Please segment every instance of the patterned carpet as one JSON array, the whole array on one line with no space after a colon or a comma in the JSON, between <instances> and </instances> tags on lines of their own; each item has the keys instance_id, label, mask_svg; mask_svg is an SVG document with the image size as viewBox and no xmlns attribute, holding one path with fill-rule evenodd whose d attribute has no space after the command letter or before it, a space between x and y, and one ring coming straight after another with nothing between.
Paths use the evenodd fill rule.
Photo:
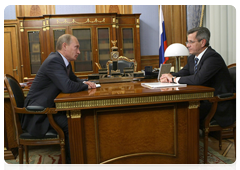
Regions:
<instances>
[{"instance_id":1,"label":"patterned carpet","mask_svg":"<svg viewBox=\"0 0 240 170\"><path fill-rule=\"evenodd\" d=\"M33 147L29 148L29 160L30 164L61 164L61 158L60 149L58 145L53 145L51 146ZM208 150L208 163L213 164L229 164L234 163L229 159L228 159L212 149L212 148L209 147ZM201 141L199 144L199 163L202 164L203 164L203 144ZM5 161L9 164L18 164L19 162L19 160L17 156L16 160L7 160ZM24 162L25 164L25 160L24 158Z\"/></svg>"}]
</instances>

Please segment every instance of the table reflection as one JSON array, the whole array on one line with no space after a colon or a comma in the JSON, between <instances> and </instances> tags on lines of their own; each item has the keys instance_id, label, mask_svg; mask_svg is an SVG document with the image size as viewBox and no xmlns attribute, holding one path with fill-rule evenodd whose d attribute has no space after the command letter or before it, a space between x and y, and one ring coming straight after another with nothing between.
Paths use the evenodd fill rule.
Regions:
<instances>
[{"instance_id":1,"label":"table reflection","mask_svg":"<svg viewBox=\"0 0 240 170\"><path fill-rule=\"evenodd\" d=\"M111 95L131 94L138 93L149 93L165 91L175 91L180 89L177 87L166 88L150 89L142 87L140 83L113 83L111 84L101 84L101 88L93 89L88 90L88 95L100 96Z\"/></svg>"}]
</instances>

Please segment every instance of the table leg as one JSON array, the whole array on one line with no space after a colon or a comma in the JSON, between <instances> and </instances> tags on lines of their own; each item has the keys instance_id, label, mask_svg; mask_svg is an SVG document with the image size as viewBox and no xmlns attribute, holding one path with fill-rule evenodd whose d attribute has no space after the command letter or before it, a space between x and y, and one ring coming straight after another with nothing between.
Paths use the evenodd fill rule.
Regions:
<instances>
[{"instance_id":1,"label":"table leg","mask_svg":"<svg viewBox=\"0 0 240 170\"><path fill-rule=\"evenodd\" d=\"M71 111L67 111L68 122L69 134L70 151L71 157L71 163L74 164L83 164L84 162L84 157L83 138L83 131L81 115L81 110L73 110Z\"/></svg>"},{"instance_id":2,"label":"table leg","mask_svg":"<svg viewBox=\"0 0 240 170\"><path fill-rule=\"evenodd\" d=\"M187 128L188 134L188 146L188 162L186 163L197 164L199 163L199 110L200 102L198 101L191 101L190 103L189 101L188 114L188 130Z\"/></svg>"}]
</instances>

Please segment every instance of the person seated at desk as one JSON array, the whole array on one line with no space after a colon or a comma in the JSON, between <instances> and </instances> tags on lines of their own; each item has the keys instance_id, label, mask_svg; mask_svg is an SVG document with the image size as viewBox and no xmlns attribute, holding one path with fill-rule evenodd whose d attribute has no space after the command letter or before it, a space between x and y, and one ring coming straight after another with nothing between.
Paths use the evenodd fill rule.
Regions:
<instances>
[{"instance_id":1,"label":"person seated at desk","mask_svg":"<svg viewBox=\"0 0 240 170\"><path fill-rule=\"evenodd\" d=\"M33 105L32 106L36 105L46 107L55 107L54 99L56 98L59 93L72 93L85 90L87 89L96 88L96 84L88 81L84 81L76 77L72 70L71 61L75 61L80 53L79 47L80 47L79 43L76 37L72 35L68 34L64 34L58 38L56 46L56 52L52 52L42 64L32 84L24 103L25 107ZM49 123L47 115L23 115L21 120L22 128L27 131L33 136L39 137L43 137L48 130L52 128ZM67 118L65 112L59 112L55 115L52 115L55 121L63 130L65 135L66 157L66 162L71 163L69 146L68 127Z\"/></svg>"},{"instance_id":2,"label":"person seated at desk","mask_svg":"<svg viewBox=\"0 0 240 170\"><path fill-rule=\"evenodd\" d=\"M214 96L225 93L231 93L235 92L229 72L227 67L222 57L213 49L209 46L210 36L210 32L207 28L203 27L198 27L192 29L188 31L188 36L187 47L191 55L188 57L188 61L186 65L179 72L170 74L163 74L160 79L161 82L173 82L182 84L195 85L201 85L211 87L215 89ZM220 126L224 127L233 124L236 119L236 103L229 101L225 101L218 105L217 110L213 118L215 119ZM202 122L210 110L211 106L210 102L206 101L202 101L200 104L200 122Z\"/></svg>"}]
</instances>

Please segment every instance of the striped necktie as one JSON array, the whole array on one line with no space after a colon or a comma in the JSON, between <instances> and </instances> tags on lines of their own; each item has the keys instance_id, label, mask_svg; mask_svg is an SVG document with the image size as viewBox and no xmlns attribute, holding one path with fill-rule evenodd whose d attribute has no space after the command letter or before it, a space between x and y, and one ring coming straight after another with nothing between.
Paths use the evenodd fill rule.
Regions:
<instances>
[{"instance_id":1,"label":"striped necktie","mask_svg":"<svg viewBox=\"0 0 240 170\"><path fill-rule=\"evenodd\" d=\"M197 56L194 60L195 63L194 68L194 74L198 73L197 72L197 67L199 58L198 60Z\"/></svg>"}]
</instances>

